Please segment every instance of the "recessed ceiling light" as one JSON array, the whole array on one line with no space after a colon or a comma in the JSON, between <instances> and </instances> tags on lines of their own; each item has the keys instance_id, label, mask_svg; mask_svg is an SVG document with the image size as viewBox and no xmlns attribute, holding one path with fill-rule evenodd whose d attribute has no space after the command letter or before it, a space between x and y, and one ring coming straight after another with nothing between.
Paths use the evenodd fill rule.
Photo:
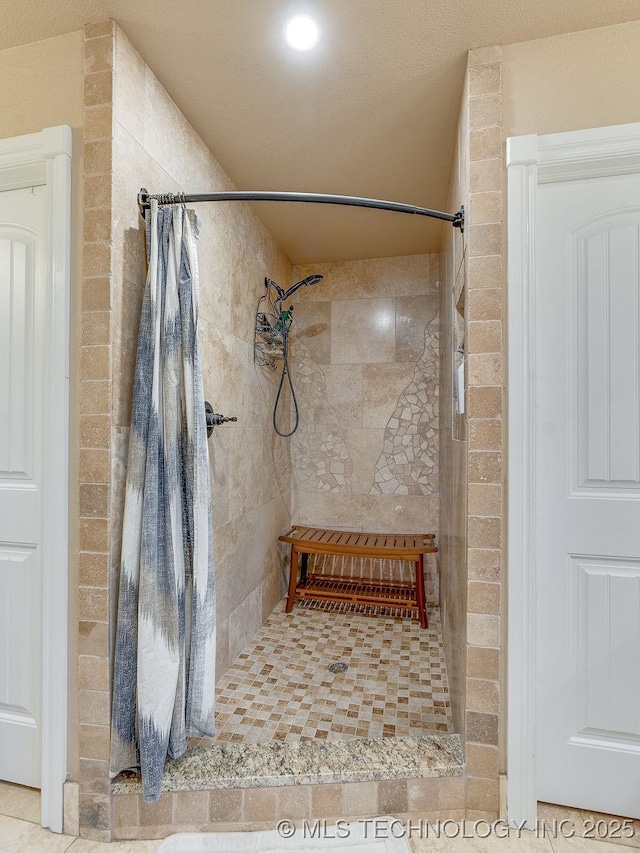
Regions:
<instances>
[{"instance_id":1,"label":"recessed ceiling light","mask_svg":"<svg viewBox=\"0 0 640 853\"><path fill-rule=\"evenodd\" d=\"M288 44L296 50L301 51L311 50L318 42L320 37L320 29L317 23L311 16L304 14L297 14L290 18L286 23L284 29L284 37Z\"/></svg>"}]
</instances>

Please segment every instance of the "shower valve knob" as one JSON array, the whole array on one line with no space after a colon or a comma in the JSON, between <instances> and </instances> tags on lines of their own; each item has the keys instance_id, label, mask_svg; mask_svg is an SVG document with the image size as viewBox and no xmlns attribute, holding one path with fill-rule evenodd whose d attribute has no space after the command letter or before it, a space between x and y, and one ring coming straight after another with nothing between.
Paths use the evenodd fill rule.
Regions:
<instances>
[{"instance_id":1,"label":"shower valve knob","mask_svg":"<svg viewBox=\"0 0 640 853\"><path fill-rule=\"evenodd\" d=\"M214 412L213 408L209 402L205 402L205 408L207 431L208 438L210 437L213 431L214 427L226 423L233 422L237 422L237 417L227 417L219 413Z\"/></svg>"}]
</instances>

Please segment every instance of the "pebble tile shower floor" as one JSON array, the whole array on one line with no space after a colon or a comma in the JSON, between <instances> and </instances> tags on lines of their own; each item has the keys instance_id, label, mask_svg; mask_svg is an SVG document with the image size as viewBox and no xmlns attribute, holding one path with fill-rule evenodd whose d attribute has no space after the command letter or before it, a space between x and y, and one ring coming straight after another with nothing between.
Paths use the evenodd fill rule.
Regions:
<instances>
[{"instance_id":1,"label":"pebble tile shower floor","mask_svg":"<svg viewBox=\"0 0 640 853\"><path fill-rule=\"evenodd\" d=\"M300 741L320 738L331 740L453 732L448 686L438 609L428 607L429 629L421 629L415 619L357 612L340 605L324 605L312 602L297 603L291 615L284 612L284 600L280 602L248 646L219 681L217 697L217 736L208 743L235 742ZM347 664L346 672L332 672L329 668L333 663Z\"/></svg>"}]
</instances>

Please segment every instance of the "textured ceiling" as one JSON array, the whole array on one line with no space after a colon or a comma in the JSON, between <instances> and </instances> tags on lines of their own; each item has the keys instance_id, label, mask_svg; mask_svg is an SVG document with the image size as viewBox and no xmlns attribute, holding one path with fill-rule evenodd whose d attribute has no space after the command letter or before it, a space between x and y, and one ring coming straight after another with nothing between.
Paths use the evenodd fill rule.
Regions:
<instances>
[{"instance_id":1,"label":"textured ceiling","mask_svg":"<svg viewBox=\"0 0 640 853\"><path fill-rule=\"evenodd\" d=\"M488 45L510 43L640 19L639 0L447 0L138 0L3 0L3 24L0 34L0 49L79 29L84 23L115 17L239 188L321 192L375 197L444 209L467 49ZM294 262L336 260L437 251L441 226L424 219L383 212L324 206L262 203L255 210ZM282 24L292 14L303 11L316 16L324 33L320 45L308 54L288 50L281 39ZM212 188L197 186L183 188L194 193Z\"/></svg>"}]
</instances>

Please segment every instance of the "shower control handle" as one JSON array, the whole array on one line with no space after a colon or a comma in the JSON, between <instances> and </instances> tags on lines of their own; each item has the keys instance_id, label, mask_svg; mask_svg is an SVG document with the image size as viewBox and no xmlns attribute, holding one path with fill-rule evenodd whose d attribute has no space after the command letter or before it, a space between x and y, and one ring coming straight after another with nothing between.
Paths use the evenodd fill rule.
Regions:
<instances>
[{"instance_id":1,"label":"shower control handle","mask_svg":"<svg viewBox=\"0 0 640 853\"><path fill-rule=\"evenodd\" d=\"M221 414L214 412L213 408L210 403L205 401L205 410L207 430L207 436L210 437L215 426L230 422L237 422L237 417L227 417Z\"/></svg>"}]
</instances>

